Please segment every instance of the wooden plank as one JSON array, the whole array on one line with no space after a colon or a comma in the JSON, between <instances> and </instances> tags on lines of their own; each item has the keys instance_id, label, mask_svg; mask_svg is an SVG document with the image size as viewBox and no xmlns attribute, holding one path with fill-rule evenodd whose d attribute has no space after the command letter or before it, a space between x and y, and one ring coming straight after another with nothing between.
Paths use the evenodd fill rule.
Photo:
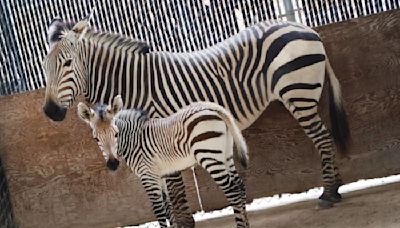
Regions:
<instances>
[{"instance_id":1,"label":"wooden plank","mask_svg":"<svg viewBox=\"0 0 400 228\"><path fill-rule=\"evenodd\" d=\"M103 159L90 135L90 129L77 119L75 108L70 110L65 121L61 123L50 122L43 114L41 108L44 96L44 90L0 98L0 153L6 173L16 222L22 227L108 227L140 223L154 219L150 209L150 205L139 182L127 169L121 169L115 173L111 173L106 170ZM326 47L333 66L342 84L345 102L353 137L353 142L349 156L339 160L341 171L346 182L364 178L377 177L400 173L400 120L400 79L398 72L400 61L400 11L399 10L318 28ZM278 103L272 105L253 126L244 132L250 147L251 163L250 169L241 172L246 178L249 199L285 192L299 192L311 187L321 185L319 158L312 145L295 121ZM204 209L209 210L223 207L227 204L222 194L204 171L196 170L198 178ZM190 170L183 175L187 185L189 200L193 210L199 209ZM326 93L322 100L322 110L326 109ZM323 119L328 120L327 113L323 110Z\"/></svg>"},{"instance_id":2,"label":"wooden plank","mask_svg":"<svg viewBox=\"0 0 400 228\"><path fill-rule=\"evenodd\" d=\"M108 171L97 145L91 136L90 130L82 121L78 120L75 108L68 112L66 120L60 123L51 122L43 114L41 108L44 96L44 90L40 90L13 96L1 97L0 102L1 111L0 118L0 150L6 171L16 222L22 227L107 227L139 223L155 219L151 211L151 206L140 183L128 168L123 167L114 173ZM192 200L191 207L195 210L199 210L191 171L184 174L188 194Z\"/></svg>"}]
</instances>

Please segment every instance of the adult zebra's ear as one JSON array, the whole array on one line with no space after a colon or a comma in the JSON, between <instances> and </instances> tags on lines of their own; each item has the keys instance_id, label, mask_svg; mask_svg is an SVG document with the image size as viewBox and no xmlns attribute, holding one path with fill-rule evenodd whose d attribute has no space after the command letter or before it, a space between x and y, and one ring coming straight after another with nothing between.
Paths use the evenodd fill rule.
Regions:
<instances>
[{"instance_id":1,"label":"adult zebra's ear","mask_svg":"<svg viewBox=\"0 0 400 228\"><path fill-rule=\"evenodd\" d=\"M54 17L48 26L47 35L48 42L51 48L52 45L60 40L64 30L65 24L60 17Z\"/></svg>"},{"instance_id":2,"label":"adult zebra's ear","mask_svg":"<svg viewBox=\"0 0 400 228\"><path fill-rule=\"evenodd\" d=\"M94 114L90 108L85 104L81 102L78 105L78 116L84 121L89 124L90 124L90 119L94 117Z\"/></svg>"},{"instance_id":3,"label":"adult zebra's ear","mask_svg":"<svg viewBox=\"0 0 400 228\"><path fill-rule=\"evenodd\" d=\"M123 108L123 101L121 95L117 95L113 100L112 105L107 108L107 112L112 115L114 116L115 115Z\"/></svg>"}]
</instances>

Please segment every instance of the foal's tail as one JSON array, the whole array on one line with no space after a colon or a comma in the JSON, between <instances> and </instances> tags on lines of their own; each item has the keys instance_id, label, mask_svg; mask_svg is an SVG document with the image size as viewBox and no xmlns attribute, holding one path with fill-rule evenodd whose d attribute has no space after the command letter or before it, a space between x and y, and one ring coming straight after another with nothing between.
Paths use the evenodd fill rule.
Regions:
<instances>
[{"instance_id":1,"label":"foal's tail","mask_svg":"<svg viewBox=\"0 0 400 228\"><path fill-rule=\"evenodd\" d=\"M213 103L213 107L212 110L216 111L224 121L229 131L232 135L235 144L237 149L237 155L241 164L244 168L248 168L249 161L248 150L246 142L241 132L241 131L237 125L234 118L229 111L228 111L221 106Z\"/></svg>"},{"instance_id":2,"label":"foal's tail","mask_svg":"<svg viewBox=\"0 0 400 228\"><path fill-rule=\"evenodd\" d=\"M335 75L328 59L326 59L326 73L328 74L330 82L329 93L329 98L330 114L332 133L334 139L341 153L345 154L348 148L350 137L350 132L348 124L347 117L346 113L343 107L342 100L340 85L338 80Z\"/></svg>"}]
</instances>

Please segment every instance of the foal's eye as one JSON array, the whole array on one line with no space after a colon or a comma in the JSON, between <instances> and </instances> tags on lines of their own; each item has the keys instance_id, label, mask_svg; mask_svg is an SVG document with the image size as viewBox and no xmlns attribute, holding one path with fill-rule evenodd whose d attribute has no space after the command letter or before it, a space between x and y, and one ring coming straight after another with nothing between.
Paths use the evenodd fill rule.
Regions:
<instances>
[{"instance_id":1,"label":"foal's eye","mask_svg":"<svg viewBox=\"0 0 400 228\"><path fill-rule=\"evenodd\" d=\"M72 62L72 59L69 59L65 61L64 66L70 66Z\"/></svg>"},{"instance_id":2,"label":"foal's eye","mask_svg":"<svg viewBox=\"0 0 400 228\"><path fill-rule=\"evenodd\" d=\"M118 137L118 133L119 132L115 133L115 137Z\"/></svg>"},{"instance_id":3,"label":"foal's eye","mask_svg":"<svg viewBox=\"0 0 400 228\"><path fill-rule=\"evenodd\" d=\"M99 139L96 137L93 138L98 142L99 142Z\"/></svg>"}]
</instances>

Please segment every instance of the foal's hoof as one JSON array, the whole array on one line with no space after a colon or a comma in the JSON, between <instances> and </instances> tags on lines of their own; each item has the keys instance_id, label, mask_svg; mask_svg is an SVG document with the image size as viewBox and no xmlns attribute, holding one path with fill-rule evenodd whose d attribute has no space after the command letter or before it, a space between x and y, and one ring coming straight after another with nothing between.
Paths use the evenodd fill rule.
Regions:
<instances>
[{"instance_id":1,"label":"foal's hoof","mask_svg":"<svg viewBox=\"0 0 400 228\"><path fill-rule=\"evenodd\" d=\"M334 203L339 202L343 199L342 198L341 194L337 193L334 193L332 196L332 200L330 201L336 202Z\"/></svg>"},{"instance_id":2,"label":"foal's hoof","mask_svg":"<svg viewBox=\"0 0 400 228\"><path fill-rule=\"evenodd\" d=\"M336 192L337 193L330 193L332 194L324 193L318 198L321 200L328 201L334 203L340 202L342 198L340 194Z\"/></svg>"},{"instance_id":3,"label":"foal's hoof","mask_svg":"<svg viewBox=\"0 0 400 228\"><path fill-rule=\"evenodd\" d=\"M332 207L333 207L334 204L335 203L327 200L319 199L318 206L317 204L317 209L328 209Z\"/></svg>"}]
</instances>

